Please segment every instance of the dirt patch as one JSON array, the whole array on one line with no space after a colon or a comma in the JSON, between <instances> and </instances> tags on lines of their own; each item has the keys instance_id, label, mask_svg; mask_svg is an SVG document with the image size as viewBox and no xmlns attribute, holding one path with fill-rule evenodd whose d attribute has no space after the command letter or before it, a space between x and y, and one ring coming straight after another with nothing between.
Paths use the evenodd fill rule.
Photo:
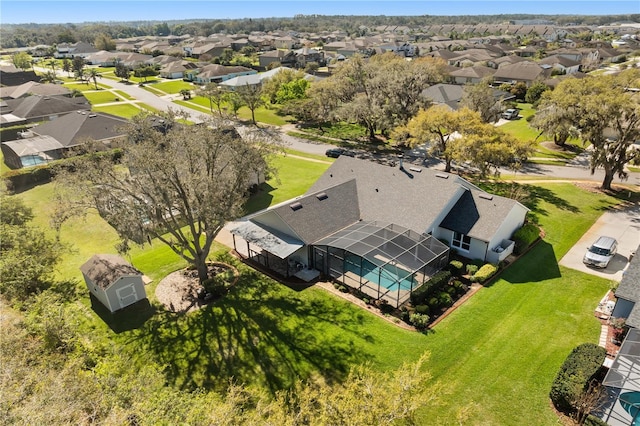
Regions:
<instances>
[{"instance_id":1,"label":"dirt patch","mask_svg":"<svg viewBox=\"0 0 640 426\"><path fill-rule=\"evenodd\" d=\"M201 308L201 307L207 304L198 297L198 292L202 287L199 282L196 270L184 269L170 274L160 281L156 288L155 295L159 302L163 304L166 309L172 312L181 313L191 312ZM209 265L209 276L211 277L219 273L230 269L234 271L234 279L232 285L237 281L239 274L237 270L231 265L217 262Z\"/></svg>"},{"instance_id":2,"label":"dirt patch","mask_svg":"<svg viewBox=\"0 0 640 426\"><path fill-rule=\"evenodd\" d=\"M562 153L576 153L580 152L580 148L574 145L570 144L566 144L562 146L557 145L552 141L542 141L539 145L551 151Z\"/></svg>"}]
</instances>

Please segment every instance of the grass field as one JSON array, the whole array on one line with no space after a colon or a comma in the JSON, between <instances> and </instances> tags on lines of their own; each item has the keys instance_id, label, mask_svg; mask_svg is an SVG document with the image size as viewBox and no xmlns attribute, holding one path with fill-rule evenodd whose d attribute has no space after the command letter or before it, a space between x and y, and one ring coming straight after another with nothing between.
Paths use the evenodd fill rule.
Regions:
<instances>
[{"instance_id":1,"label":"grass field","mask_svg":"<svg viewBox=\"0 0 640 426\"><path fill-rule=\"evenodd\" d=\"M255 118L257 122L274 125L283 125L288 123L291 119L291 117L277 115L277 109L273 108L261 107L256 109L255 114ZM179 100L173 102L177 104L198 110L204 113L211 113L210 101L203 97L196 96L187 101ZM238 118L244 121L251 121L251 111L246 107L241 107L238 112ZM226 107L224 104L222 107L224 113ZM218 113L214 105L214 114Z\"/></svg>"},{"instance_id":2,"label":"grass field","mask_svg":"<svg viewBox=\"0 0 640 426\"><path fill-rule=\"evenodd\" d=\"M131 104L122 104L118 105L98 106L92 108L93 111L106 113L125 118L129 119L133 117L143 111L144 106L142 104L138 104L139 108Z\"/></svg>"},{"instance_id":3,"label":"grass field","mask_svg":"<svg viewBox=\"0 0 640 426\"><path fill-rule=\"evenodd\" d=\"M181 90L185 89L193 91L198 87L193 84L179 79L175 81L167 81L150 84L145 88L159 91L165 94L178 94Z\"/></svg>"},{"instance_id":4,"label":"grass field","mask_svg":"<svg viewBox=\"0 0 640 426\"><path fill-rule=\"evenodd\" d=\"M207 308L186 316L157 314L127 331L113 332L97 317L88 324L95 338L130 349L133 359L154 359L165 365L169 383L187 389L204 386L221 390L229 378L272 391L289 386L294 379L320 375L329 380L340 380L353 364L366 361L383 370L397 368L402 362L415 360L426 350L432 354L427 367L442 387L440 404L420 411L419 424L457 424L458 413L465 409L469 424L520 424L525 417L527 424L553 424L557 421L548 403L549 386L560 364L575 345L587 341L596 342L600 326L591 312L609 287L608 281L560 267L557 261L615 199L582 191L569 184L534 185L536 203L532 206L548 236L528 254L506 270L497 282L482 290L427 335L404 331L319 289L294 291L240 265L242 280L228 297ZM115 232L97 217L91 216L64 226L62 240L72 244L76 251L67 256L60 272L61 277L79 279L78 266L95 252L114 252ZM283 183L269 191L269 204L302 193L314 179L308 171L319 174L328 165L285 157L277 157ZM133 263L156 281L149 288L150 295L160 278L185 264L164 245L158 244L131 252ZM51 191L47 184L18 195L36 209L38 223L46 226ZM80 301L88 307L88 298Z\"/></svg>"},{"instance_id":5,"label":"grass field","mask_svg":"<svg viewBox=\"0 0 640 426\"><path fill-rule=\"evenodd\" d=\"M94 91L92 92L84 92L84 95L89 101L92 105L96 105L100 104L116 102L120 101L124 99L130 100L135 99L121 91Z\"/></svg>"}]
</instances>

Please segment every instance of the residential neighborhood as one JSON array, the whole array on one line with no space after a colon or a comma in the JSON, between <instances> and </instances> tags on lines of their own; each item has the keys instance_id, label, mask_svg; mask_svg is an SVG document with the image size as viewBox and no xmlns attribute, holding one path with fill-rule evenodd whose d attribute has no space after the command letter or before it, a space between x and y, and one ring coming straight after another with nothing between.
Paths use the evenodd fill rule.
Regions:
<instances>
[{"instance_id":1,"label":"residential neighborhood","mask_svg":"<svg viewBox=\"0 0 640 426\"><path fill-rule=\"evenodd\" d=\"M0 56L1 227L0 254L0 359L7 373L0 417L9 424L39 424L51 411L49 423L155 424L284 424L298 418L305 424L501 424L640 425L640 308L640 22L637 14L570 21L559 16L461 19L359 17L351 23L342 16L300 15L277 22L273 19L138 23L137 36L127 23L33 27L31 45L15 46L28 27L9 25Z\"/></svg>"}]
</instances>

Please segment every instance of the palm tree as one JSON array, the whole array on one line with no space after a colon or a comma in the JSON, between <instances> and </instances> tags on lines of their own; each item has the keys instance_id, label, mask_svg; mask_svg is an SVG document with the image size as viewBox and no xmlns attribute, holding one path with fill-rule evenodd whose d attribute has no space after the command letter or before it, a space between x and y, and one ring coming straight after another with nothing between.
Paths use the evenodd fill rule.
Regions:
<instances>
[{"instance_id":1,"label":"palm tree","mask_svg":"<svg viewBox=\"0 0 640 426\"><path fill-rule=\"evenodd\" d=\"M101 75L96 68L91 68L87 70L87 79L89 80L93 80L95 86L95 90L99 89L97 85L97 78L102 76Z\"/></svg>"},{"instance_id":2,"label":"palm tree","mask_svg":"<svg viewBox=\"0 0 640 426\"><path fill-rule=\"evenodd\" d=\"M41 77L40 82L47 83L55 83L57 77L55 73L56 72L48 71Z\"/></svg>"},{"instance_id":3,"label":"palm tree","mask_svg":"<svg viewBox=\"0 0 640 426\"><path fill-rule=\"evenodd\" d=\"M182 89L181 91L180 89L180 93L183 97L183 100L186 100L191 99L191 91L187 89Z\"/></svg>"}]
</instances>

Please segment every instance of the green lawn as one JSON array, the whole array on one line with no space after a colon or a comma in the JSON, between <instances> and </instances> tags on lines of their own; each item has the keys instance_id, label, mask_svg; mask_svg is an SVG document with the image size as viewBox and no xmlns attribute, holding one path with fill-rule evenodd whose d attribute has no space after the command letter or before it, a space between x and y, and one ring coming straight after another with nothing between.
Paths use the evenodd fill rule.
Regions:
<instances>
[{"instance_id":1,"label":"green lawn","mask_svg":"<svg viewBox=\"0 0 640 426\"><path fill-rule=\"evenodd\" d=\"M158 82L150 84L145 88L157 90L166 94L178 94L181 90L185 89L190 90L193 92L197 87L192 83L181 80L174 81L170 81Z\"/></svg>"},{"instance_id":2,"label":"green lawn","mask_svg":"<svg viewBox=\"0 0 640 426\"><path fill-rule=\"evenodd\" d=\"M123 99L133 99L133 98L120 91L95 91L93 92L85 92L84 95L89 101L93 105L108 103L117 102Z\"/></svg>"},{"instance_id":3,"label":"green lawn","mask_svg":"<svg viewBox=\"0 0 640 426\"><path fill-rule=\"evenodd\" d=\"M91 91L95 91L96 86L92 81L88 84L79 82L73 83L64 83L64 87L70 90L78 90L82 92ZM99 89L111 89L111 86L98 82L97 85Z\"/></svg>"},{"instance_id":4,"label":"green lawn","mask_svg":"<svg viewBox=\"0 0 640 426\"><path fill-rule=\"evenodd\" d=\"M121 104L119 105L115 105L101 106L93 107L92 110L98 112L102 112L129 119L140 113L143 110L131 104Z\"/></svg>"},{"instance_id":5,"label":"green lawn","mask_svg":"<svg viewBox=\"0 0 640 426\"><path fill-rule=\"evenodd\" d=\"M289 386L294 379L320 376L327 380L340 380L354 363L369 362L382 370L398 368L403 362L415 360L425 351L432 353L427 367L441 388L439 405L427 407L419 413L418 424L459 424L457 416L462 409L468 410L468 424L497 425L525 424L540 425L559 424L548 402L549 387L561 363L574 346L585 341L597 342L600 327L592 312L610 285L609 281L557 266L557 262L615 199L581 190L570 184L535 185L531 206L548 237L504 272L498 281L483 289L426 335L405 331L316 288L294 291L239 264L243 277L227 298L195 313L181 316L158 312L143 323L129 324L127 330L114 333L89 309L85 318L87 335L108 345L117 345L129 350L132 365L151 358L166 366L167 382L189 390L197 385L222 390L231 378L240 383L259 386L271 391ZM93 253L114 251L115 233L97 217L89 216L86 222L69 223L63 231L63 241L72 242L78 252L67 256L60 276L77 277L79 265ZM252 207L266 206L302 193L329 165L282 156L275 159L281 182L269 180L270 187ZM184 264L164 246L155 245L132 253L133 264L156 280ZM49 208L50 186L45 185L17 195L36 208L37 222L46 225ZM89 306L86 297L80 303Z\"/></svg>"},{"instance_id":6,"label":"green lawn","mask_svg":"<svg viewBox=\"0 0 640 426\"><path fill-rule=\"evenodd\" d=\"M278 115L276 107L261 107L256 109L255 114L255 118L257 122L274 125L283 125L288 123L293 118L286 116L282 116ZM175 100L174 103L198 110L204 113L211 113L210 101L204 97L194 96L189 101L179 100ZM245 121L251 121L251 111L246 107L241 107L238 112L238 118ZM218 113L214 105L214 114ZM227 106L222 105L223 112Z\"/></svg>"}]
</instances>

